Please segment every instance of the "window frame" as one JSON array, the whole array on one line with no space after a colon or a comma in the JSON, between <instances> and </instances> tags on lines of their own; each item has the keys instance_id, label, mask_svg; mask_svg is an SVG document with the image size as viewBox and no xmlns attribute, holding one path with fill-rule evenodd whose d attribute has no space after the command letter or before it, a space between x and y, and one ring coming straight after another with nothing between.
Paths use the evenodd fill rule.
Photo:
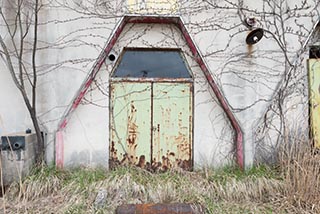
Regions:
<instances>
[{"instance_id":1,"label":"window frame","mask_svg":"<svg viewBox=\"0 0 320 214\"><path fill-rule=\"evenodd\" d=\"M194 77L189 65L185 57L181 48L150 48L130 47L124 47L121 52L121 53L116 61L109 76L110 81L114 81L116 82L120 81L139 82L154 82L158 81L165 82L193 82ZM161 51L166 52L164 51L173 52L177 52L180 56L183 61L184 65L186 68L190 77L186 78L187 77L170 78L172 77L114 77L114 75L117 69L121 62L126 51L151 51L149 52L156 51Z\"/></svg>"}]
</instances>

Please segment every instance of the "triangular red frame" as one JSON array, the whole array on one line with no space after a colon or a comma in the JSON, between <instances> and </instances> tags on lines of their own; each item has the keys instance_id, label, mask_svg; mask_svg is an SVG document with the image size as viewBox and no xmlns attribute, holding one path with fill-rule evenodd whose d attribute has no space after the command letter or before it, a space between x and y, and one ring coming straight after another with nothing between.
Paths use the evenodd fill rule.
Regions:
<instances>
[{"instance_id":1,"label":"triangular red frame","mask_svg":"<svg viewBox=\"0 0 320 214\"><path fill-rule=\"evenodd\" d=\"M243 169L244 165L243 142L243 134L240 126L236 118L230 108L228 103L211 74L198 49L187 30L181 17L177 16L156 16L146 15L140 16L132 15L134 16L126 15L119 21L115 29L111 35L108 42L100 55L97 59L91 71L83 83L79 91L67 109L61 121L60 121L56 135L56 166L63 167L63 142L62 131L66 126L71 115L78 106L86 93L89 87L95 78L96 74L98 73L106 58L117 41L126 24L131 23L139 23L162 24L172 24L178 27L187 43L192 53L195 60L199 65L205 76L209 84L229 119L235 131L236 157L238 166Z\"/></svg>"}]
</instances>

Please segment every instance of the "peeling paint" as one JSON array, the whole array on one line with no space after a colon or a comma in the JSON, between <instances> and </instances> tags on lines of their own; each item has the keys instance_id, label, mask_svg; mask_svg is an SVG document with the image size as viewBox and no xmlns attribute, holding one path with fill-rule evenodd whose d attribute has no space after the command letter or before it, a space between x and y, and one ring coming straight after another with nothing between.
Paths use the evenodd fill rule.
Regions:
<instances>
[{"instance_id":1,"label":"peeling paint","mask_svg":"<svg viewBox=\"0 0 320 214\"><path fill-rule=\"evenodd\" d=\"M62 131L58 131L56 134L56 166L60 168L62 168L64 164L64 148L63 135Z\"/></svg>"},{"instance_id":2,"label":"peeling paint","mask_svg":"<svg viewBox=\"0 0 320 214\"><path fill-rule=\"evenodd\" d=\"M110 163L111 169L117 165L135 165L153 171L165 171L171 168L179 167L187 170L191 170L193 165L192 162L192 129L192 100L192 83L180 83L168 82L170 83L157 82L144 83L121 82L112 83L111 90L111 101L113 109L112 116L112 131L110 153ZM144 100L143 104L149 103L143 106L139 104L140 100Z\"/></svg>"}]
</instances>

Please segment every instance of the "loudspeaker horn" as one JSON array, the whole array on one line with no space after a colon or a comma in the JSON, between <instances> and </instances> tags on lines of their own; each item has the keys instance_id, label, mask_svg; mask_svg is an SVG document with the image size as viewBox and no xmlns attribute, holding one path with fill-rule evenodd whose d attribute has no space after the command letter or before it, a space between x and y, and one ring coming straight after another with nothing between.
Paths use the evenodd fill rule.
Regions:
<instances>
[{"instance_id":1,"label":"loudspeaker horn","mask_svg":"<svg viewBox=\"0 0 320 214\"><path fill-rule=\"evenodd\" d=\"M253 30L248 34L248 36L246 38L246 43L249 45L251 45L255 44L261 40L264 34L264 30L261 28L257 28Z\"/></svg>"}]
</instances>

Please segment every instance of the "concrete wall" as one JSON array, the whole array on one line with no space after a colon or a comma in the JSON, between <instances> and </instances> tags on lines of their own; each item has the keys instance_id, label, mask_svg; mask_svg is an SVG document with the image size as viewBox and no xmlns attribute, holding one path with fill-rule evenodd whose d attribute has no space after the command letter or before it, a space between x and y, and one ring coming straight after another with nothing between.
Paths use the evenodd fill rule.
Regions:
<instances>
[{"instance_id":1,"label":"concrete wall","mask_svg":"<svg viewBox=\"0 0 320 214\"><path fill-rule=\"evenodd\" d=\"M299 52L307 39L314 24L318 19L318 8L313 0L307 1L308 6L294 12L295 5L301 7L301 1L273 1L278 4L282 3L279 8L274 8L270 1L243 1L234 1L234 4L218 1L208 4L202 1L193 0L191 1L180 1L180 10L176 12L181 15L188 29L238 120L244 133L244 149L246 165L251 165L254 161L257 142L267 142L267 145L273 144L277 138L281 125L277 116L278 109L272 109L266 114L267 110L276 98L276 93L279 88L283 88L281 81L290 69L289 61L294 65L297 53L301 56L290 80L291 86L286 88L287 92L285 110L290 129L298 129L303 133L308 132L307 113L307 86L304 54ZM66 1L56 1L59 3L51 3L45 7L40 16L41 21L38 57L39 68L38 103L38 112L42 127L48 133L47 152L48 161L54 160L54 138L59 122L105 44L120 17L126 12L126 3L121 1L108 1L100 5L87 4L83 7ZM179 33L173 27L143 26L135 26L124 34L114 48L119 54L123 46L179 46L185 51L187 59L195 73L200 75L197 80L196 109L207 112L206 115L195 113L200 121L195 121L196 133L195 145L200 145L195 150L195 156L198 164L202 158L213 164L228 162L233 141L230 126L211 92L193 62ZM83 103L72 117L65 131L65 162L72 166L77 160L81 160L81 164L96 163L106 164L108 149L108 97L96 90L91 90L92 94L103 107L97 107ZM0 82L0 134L11 132L22 131L31 126L28 114L22 100L2 62L1 63ZM257 27L262 27L268 31L260 42L250 48L244 43L249 30L243 24L244 17L254 16L257 21ZM108 74L113 66L105 65L105 70L100 72L97 81L102 84L101 88L107 92ZM266 132L264 118L268 118L268 124L272 124ZM200 120L204 120L207 125L203 130ZM295 126L296 117L300 120L299 126ZM273 16L274 12L281 16ZM140 32L146 28L148 32ZM55 4L53 8L50 4Z\"/></svg>"},{"instance_id":2,"label":"concrete wall","mask_svg":"<svg viewBox=\"0 0 320 214\"><path fill-rule=\"evenodd\" d=\"M233 157L232 153L233 147L233 131L225 114L217 101L215 96L208 84L200 68L191 56L191 53L179 30L174 25L144 24L128 24L124 29L119 40L115 45L113 51L115 53L120 53L124 47L155 48L181 48L191 69L194 77L194 145L195 166L206 164L219 165L232 162ZM81 160L80 163L84 162L90 165L101 164L107 166L109 143L109 107L109 76L114 66L112 63L101 69L95 81L83 101L74 112L63 133L64 137L64 165L73 165L75 160Z\"/></svg>"}]
</instances>

